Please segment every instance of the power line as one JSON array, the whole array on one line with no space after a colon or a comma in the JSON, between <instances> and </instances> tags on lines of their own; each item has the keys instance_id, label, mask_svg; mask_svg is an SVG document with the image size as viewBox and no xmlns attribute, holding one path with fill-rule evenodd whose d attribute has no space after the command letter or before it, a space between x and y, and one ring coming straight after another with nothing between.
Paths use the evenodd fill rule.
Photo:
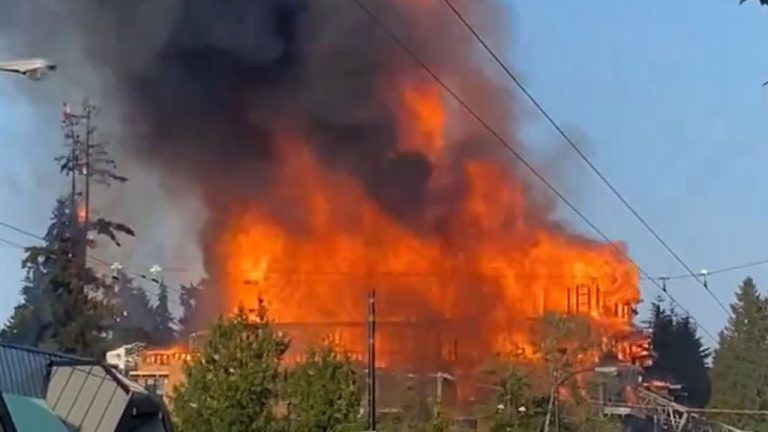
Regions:
<instances>
[{"instance_id":1,"label":"power line","mask_svg":"<svg viewBox=\"0 0 768 432\"><path fill-rule=\"evenodd\" d=\"M4 227L11 230L24 235L40 240L45 240L44 238L28 231L17 227L13 225L0 221L0 227Z\"/></svg>"},{"instance_id":2,"label":"power line","mask_svg":"<svg viewBox=\"0 0 768 432\"><path fill-rule=\"evenodd\" d=\"M148 275L142 272L128 269L121 269L125 274L153 282L159 285L161 283L181 296L182 291L180 287L173 285L166 284L162 281L153 276ZM43 237L37 235L31 232L10 224L0 221L0 226L35 239L45 241ZM111 262L92 255L87 257L87 260L110 268L116 262ZM0 244L23 250L27 249L27 246L2 238L0 238Z\"/></svg>"},{"instance_id":3,"label":"power line","mask_svg":"<svg viewBox=\"0 0 768 432\"><path fill-rule=\"evenodd\" d=\"M389 36L392 41L397 45L458 103L528 170L581 219L585 223L608 243L620 250L616 244L573 204L529 162L516 150L491 126L476 112L449 86L396 34L370 9L363 4L361 0L353 0L362 11ZM676 304L682 311L686 313L701 330L706 335L716 342L714 336L700 324L690 312L654 279L650 279L650 275L635 262L639 271L650 280Z\"/></svg>"},{"instance_id":4,"label":"power line","mask_svg":"<svg viewBox=\"0 0 768 432\"><path fill-rule=\"evenodd\" d=\"M579 279L571 275L518 274L518 275L503 273L479 272L462 272L463 275L499 279L539 279L543 278L558 279ZM326 276L330 277L339 276L357 276L356 272L332 271L294 271L284 272L274 271L268 273L264 276ZM423 278L434 278L441 274L434 272L383 272L379 276L392 277ZM133 269L121 268L121 271L130 276L160 284L160 280L143 272ZM711 271L709 274L717 274L763 264L768 264L768 260L762 260ZM5 227L14 231L39 240L44 240L43 238L19 227L0 221L0 226ZM661 276L651 276L644 272L640 280L658 281L691 277L688 275L679 275L667 277ZM110 268L115 263L92 255L88 257L88 261ZM667 292L666 286L660 286L656 283L657 287L667 294L676 306L693 318L685 308ZM27 249L25 246L0 238L0 244L2 244L20 249ZM181 294L181 288L174 285L165 285L178 294ZM643 271L638 265L638 270ZM702 328L703 333L707 331Z\"/></svg>"},{"instance_id":5,"label":"power line","mask_svg":"<svg viewBox=\"0 0 768 432\"><path fill-rule=\"evenodd\" d=\"M631 213L674 258L706 291L729 317L730 312L720 299L709 288L690 267L648 223L574 142L570 137L549 114L545 109L534 97L511 70L505 64L474 28L454 6L450 0L443 0L446 5L471 33L500 66L520 90L544 117L547 121L579 156Z\"/></svg>"},{"instance_id":6,"label":"power line","mask_svg":"<svg viewBox=\"0 0 768 432\"><path fill-rule=\"evenodd\" d=\"M16 248L25 249L25 246L22 245L12 241L2 238L0 238L0 244L11 247Z\"/></svg>"},{"instance_id":7,"label":"power line","mask_svg":"<svg viewBox=\"0 0 768 432\"><path fill-rule=\"evenodd\" d=\"M738 270L760 266L768 264L768 259L762 259L764 260L753 261L745 263L722 268L714 270L707 270L706 273L709 276L717 274L721 274L731 272ZM679 274L670 276L657 276L656 279L664 279L669 280L686 279L691 277L691 275L687 273L683 274Z\"/></svg>"}]
</instances>

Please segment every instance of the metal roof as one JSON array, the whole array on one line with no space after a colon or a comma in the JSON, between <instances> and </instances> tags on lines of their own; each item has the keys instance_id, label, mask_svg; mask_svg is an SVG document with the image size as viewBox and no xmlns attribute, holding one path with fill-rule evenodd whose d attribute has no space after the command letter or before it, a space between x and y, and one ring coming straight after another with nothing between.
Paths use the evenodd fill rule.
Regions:
<instances>
[{"instance_id":1,"label":"metal roof","mask_svg":"<svg viewBox=\"0 0 768 432\"><path fill-rule=\"evenodd\" d=\"M32 431L61 432L69 432L70 430L60 418L46 405L45 401L40 399L9 394L5 394L1 396L6 405L10 419L13 423L13 426L17 432Z\"/></svg>"},{"instance_id":2,"label":"metal roof","mask_svg":"<svg viewBox=\"0 0 768 432\"><path fill-rule=\"evenodd\" d=\"M0 343L0 392L38 398L45 398L46 384L50 361L66 361L85 360L78 357L44 351L33 348Z\"/></svg>"},{"instance_id":3,"label":"metal roof","mask_svg":"<svg viewBox=\"0 0 768 432\"><path fill-rule=\"evenodd\" d=\"M172 431L168 414L161 398L149 393L142 387L128 380L103 362L68 355L48 352L33 348L0 343L0 392L44 401L58 417L71 425L76 425L83 431L121 430Z\"/></svg>"}]
</instances>

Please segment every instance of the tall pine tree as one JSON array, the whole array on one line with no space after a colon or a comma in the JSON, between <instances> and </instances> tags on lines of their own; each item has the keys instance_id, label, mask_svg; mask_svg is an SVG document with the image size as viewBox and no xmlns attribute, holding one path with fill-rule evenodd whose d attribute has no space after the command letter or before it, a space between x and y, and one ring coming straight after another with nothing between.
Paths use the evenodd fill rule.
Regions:
<instances>
[{"instance_id":1,"label":"tall pine tree","mask_svg":"<svg viewBox=\"0 0 768 432\"><path fill-rule=\"evenodd\" d=\"M183 343L187 342L190 335L200 330L199 325L199 311L200 297L205 281L201 281L196 284L181 285L180 300L182 310L178 322L178 337Z\"/></svg>"},{"instance_id":2,"label":"tall pine tree","mask_svg":"<svg viewBox=\"0 0 768 432\"><path fill-rule=\"evenodd\" d=\"M680 315L673 310L666 309L661 299L657 298L652 305L651 316L648 325L651 332L651 347L656 357L653 364L647 371L648 376L673 381L684 386L687 396L678 401L697 407L704 407L708 403L711 393L710 382L708 374L707 363L710 353L708 349L704 347L696 327L689 317Z\"/></svg>"},{"instance_id":3,"label":"tall pine tree","mask_svg":"<svg viewBox=\"0 0 768 432\"><path fill-rule=\"evenodd\" d=\"M751 278L746 278L737 292L735 302L731 304L731 315L725 328L719 335L719 344L715 352L711 374L714 392L711 405L716 408L768 410L768 364L765 359L768 348L768 301L759 294L757 287ZM756 428L760 425L755 420L740 416L728 420L737 427Z\"/></svg>"},{"instance_id":4,"label":"tall pine tree","mask_svg":"<svg viewBox=\"0 0 768 432\"><path fill-rule=\"evenodd\" d=\"M22 265L26 272L25 282L22 291L22 299L0 335L5 342L34 346L50 350L85 355L98 356L105 349L106 321L109 314L109 306L92 287L99 286L99 280L89 268L82 268L77 258L77 248L80 230L75 225L69 198L61 198L57 202L53 212L51 224L45 236L45 246L29 248Z\"/></svg>"},{"instance_id":5,"label":"tall pine tree","mask_svg":"<svg viewBox=\"0 0 768 432\"><path fill-rule=\"evenodd\" d=\"M109 301L111 284L98 277L89 266L86 258L88 249L97 246L90 234L106 236L119 245L117 234L135 234L128 226L101 218L93 218L89 215L90 181L107 186L113 181L123 182L127 179L115 173L115 162L108 155L105 143L97 141L96 129L92 122L97 110L91 103L85 101L81 113L74 113L65 108L62 125L67 153L56 159L62 172L70 177L72 190L70 194L58 200L54 209L51 224L44 238L44 245L29 248L21 266L27 271L21 301L0 335L6 341L86 356L101 357L106 347L113 312ZM78 189L78 178L85 181L84 192Z\"/></svg>"},{"instance_id":6,"label":"tall pine tree","mask_svg":"<svg viewBox=\"0 0 768 432\"><path fill-rule=\"evenodd\" d=\"M174 318L170 311L169 302L169 290L167 285L161 280L158 291L157 302L153 309L153 332L155 343L161 346L166 346L176 342L176 335Z\"/></svg>"},{"instance_id":7,"label":"tall pine tree","mask_svg":"<svg viewBox=\"0 0 768 432\"><path fill-rule=\"evenodd\" d=\"M135 280L123 272L119 272L113 285L112 304L114 311L111 324L112 336L110 340L110 346L115 347L136 342L141 342L151 345L157 345L153 331L154 310L149 298L143 287L136 284Z\"/></svg>"}]
</instances>

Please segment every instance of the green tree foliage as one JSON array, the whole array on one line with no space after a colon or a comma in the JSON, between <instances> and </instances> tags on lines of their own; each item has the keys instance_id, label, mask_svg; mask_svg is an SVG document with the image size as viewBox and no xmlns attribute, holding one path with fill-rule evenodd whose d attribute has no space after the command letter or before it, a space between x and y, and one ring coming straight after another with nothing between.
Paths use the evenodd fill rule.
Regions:
<instances>
[{"instance_id":1,"label":"green tree foliage","mask_svg":"<svg viewBox=\"0 0 768 432\"><path fill-rule=\"evenodd\" d=\"M284 423L281 417L280 391L283 374L280 368L280 363L289 345L288 340L272 328L263 305L254 316L241 308L229 319L220 318L209 334L199 356L185 366L185 382L177 387L173 401L173 412L180 431L187 432L250 431L257 432L268 432L284 430Z\"/></svg>"},{"instance_id":2,"label":"green tree foliage","mask_svg":"<svg viewBox=\"0 0 768 432\"><path fill-rule=\"evenodd\" d=\"M96 129L92 122L97 110L91 103L84 102L81 114L65 110L62 126L67 153L56 159L62 172L70 176L72 192L56 202L51 220L42 245L28 248L22 265L26 272L21 301L0 336L5 341L86 356L101 357L106 348L113 312L110 301L112 285L101 278L89 267L86 258L87 250L96 246L94 236L104 235L119 245L118 234L134 235L129 227L100 218L91 218L86 209L83 219L78 213L83 198L87 203L89 194L78 191L78 179L85 180L85 190L90 192L90 183L108 185L113 181L123 182L128 180L115 173L115 162L109 157L105 143L97 141Z\"/></svg>"},{"instance_id":3,"label":"green tree foliage","mask_svg":"<svg viewBox=\"0 0 768 432\"><path fill-rule=\"evenodd\" d=\"M431 419L426 430L428 432L448 432L450 429L450 421L446 416L441 406L436 404L436 405L433 409L433 414Z\"/></svg>"},{"instance_id":4,"label":"green tree foliage","mask_svg":"<svg viewBox=\"0 0 768 432\"><path fill-rule=\"evenodd\" d=\"M182 285L179 299L182 309L181 314L178 320L178 336L183 342L187 341L190 335L200 330L199 326L199 308L200 298L204 285L204 281L201 281L196 284Z\"/></svg>"},{"instance_id":5,"label":"green tree foliage","mask_svg":"<svg viewBox=\"0 0 768 432\"><path fill-rule=\"evenodd\" d=\"M768 300L760 295L752 278L746 278L737 292L735 302L731 304L731 315L725 328L719 335L719 345L715 351L711 373L713 389L711 406L715 408L745 409L752 410L768 410L768 364L765 359L768 348ZM755 419L741 416L725 419L735 426L747 429L760 430L768 430L768 426Z\"/></svg>"},{"instance_id":6,"label":"green tree foliage","mask_svg":"<svg viewBox=\"0 0 768 432\"><path fill-rule=\"evenodd\" d=\"M112 293L112 306L114 311L111 324L112 336L110 340L110 346L115 347L136 342L141 342L152 345L158 344L154 336L152 323L155 315L149 298L143 287L139 285L127 274L120 272L116 277Z\"/></svg>"},{"instance_id":7,"label":"green tree foliage","mask_svg":"<svg viewBox=\"0 0 768 432\"><path fill-rule=\"evenodd\" d=\"M308 351L306 360L289 371L286 386L285 397L287 401L289 432L356 432L364 429L360 417L362 390L359 372L355 370L348 356L326 345Z\"/></svg>"},{"instance_id":8,"label":"green tree foliage","mask_svg":"<svg viewBox=\"0 0 768 432\"><path fill-rule=\"evenodd\" d=\"M74 222L69 199L63 198L58 200L53 212L51 224L45 236L45 246L28 248L27 253L22 265L26 272L21 301L0 335L4 341L13 343L86 356L100 356L106 347L107 321L111 311L103 295L102 282L89 267L83 268L77 258L76 250L78 231L73 228Z\"/></svg>"},{"instance_id":9,"label":"green tree foliage","mask_svg":"<svg viewBox=\"0 0 768 432\"><path fill-rule=\"evenodd\" d=\"M383 432L443 432L452 431L451 422L440 403L431 399L418 389L414 382L409 382L404 390L397 399L401 402L394 412L389 412L384 415L380 412L377 421L377 430Z\"/></svg>"},{"instance_id":10,"label":"green tree foliage","mask_svg":"<svg viewBox=\"0 0 768 432\"><path fill-rule=\"evenodd\" d=\"M537 393L533 390L530 376L523 372L517 365L509 365L504 376L497 384L499 392L493 408L491 432L524 432L537 430L544 424L548 403L547 393Z\"/></svg>"},{"instance_id":11,"label":"green tree foliage","mask_svg":"<svg viewBox=\"0 0 768 432\"><path fill-rule=\"evenodd\" d=\"M757 0L760 4L764 6L768 6L768 0ZM740 4L743 4L747 2L749 0L739 0Z\"/></svg>"},{"instance_id":12,"label":"green tree foliage","mask_svg":"<svg viewBox=\"0 0 768 432\"><path fill-rule=\"evenodd\" d=\"M46 288L55 273L59 259L54 256L43 256L37 265L22 266L26 271L24 282L21 292L21 301L15 308L13 313L0 333L0 338L3 342L24 345L37 345L37 341L43 337L44 330L50 321L53 313L53 299ZM70 222L69 207L66 200L62 198L57 201L51 216L51 223L44 237L45 245L51 249L56 249L59 244L66 244L70 235Z\"/></svg>"},{"instance_id":13,"label":"green tree foliage","mask_svg":"<svg viewBox=\"0 0 768 432\"><path fill-rule=\"evenodd\" d=\"M161 281L158 289L157 302L153 309L152 324L152 331L155 344L162 346L170 345L176 341L175 319L170 311L169 302L169 290L167 285Z\"/></svg>"},{"instance_id":14,"label":"green tree foliage","mask_svg":"<svg viewBox=\"0 0 768 432\"><path fill-rule=\"evenodd\" d=\"M70 196L72 209L84 208L84 219L76 224L82 235L77 237L79 244L78 257L84 259L88 247L95 247L95 242L90 234L107 237L119 247L119 235L135 236L135 232L128 225L99 217L94 217L90 208L90 198L92 186L110 186L115 183L125 183L129 179L117 173L117 163L108 153L109 142L100 139L95 123L100 111L98 107L86 98L79 112L73 112L66 106L63 114L62 127L66 152L55 159L61 171L71 179L73 192ZM77 211L73 211L73 216L77 216Z\"/></svg>"},{"instance_id":15,"label":"green tree foliage","mask_svg":"<svg viewBox=\"0 0 768 432\"><path fill-rule=\"evenodd\" d=\"M688 316L681 316L673 310L666 309L661 299L657 299L652 305L651 315L648 325L651 335L651 347L656 357L652 365L646 372L649 377L673 381L683 385L688 396L679 401L695 407L704 407L709 402L711 391L707 363L711 351L704 347L695 325Z\"/></svg>"},{"instance_id":16,"label":"green tree foliage","mask_svg":"<svg viewBox=\"0 0 768 432\"><path fill-rule=\"evenodd\" d=\"M550 398L554 396L553 390L558 382L561 392L567 392L570 396L552 404L551 429L557 423L562 431L606 431L621 430L616 420L602 418L588 399L597 399L597 391L591 384L593 377L582 373L585 365L595 361L595 356L600 353L602 334L584 317L546 314L534 326L533 362L527 357L513 356L486 369L486 375L491 378L498 395L491 406L482 407L479 415L491 418L491 431L540 431L550 408Z\"/></svg>"}]
</instances>

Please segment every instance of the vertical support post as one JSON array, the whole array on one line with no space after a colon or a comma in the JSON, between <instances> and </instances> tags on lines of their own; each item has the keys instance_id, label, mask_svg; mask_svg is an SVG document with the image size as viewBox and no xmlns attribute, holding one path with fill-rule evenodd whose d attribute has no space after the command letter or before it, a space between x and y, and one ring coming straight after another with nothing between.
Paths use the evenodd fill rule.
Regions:
<instances>
[{"instance_id":1,"label":"vertical support post","mask_svg":"<svg viewBox=\"0 0 768 432\"><path fill-rule=\"evenodd\" d=\"M375 290L372 284L368 292L368 374L367 378L368 384L368 431L376 431L376 378L375 367L376 363L375 358Z\"/></svg>"},{"instance_id":2,"label":"vertical support post","mask_svg":"<svg viewBox=\"0 0 768 432\"><path fill-rule=\"evenodd\" d=\"M87 265L88 243L88 237L90 214L90 202L91 156L92 132L91 119L92 111L90 102L86 102L83 114L85 123L84 162L84 169L82 174L84 177L84 206L83 229L83 249L82 254L83 268Z\"/></svg>"},{"instance_id":3,"label":"vertical support post","mask_svg":"<svg viewBox=\"0 0 768 432\"><path fill-rule=\"evenodd\" d=\"M596 278L594 279L595 295L595 306L597 310L598 313L602 315L601 293L600 288L599 280Z\"/></svg>"},{"instance_id":4,"label":"vertical support post","mask_svg":"<svg viewBox=\"0 0 768 432\"><path fill-rule=\"evenodd\" d=\"M554 420L555 426L555 430L556 432L560 432L559 411L560 407L559 392L559 388L556 388L554 397L555 403L554 410L555 416Z\"/></svg>"}]
</instances>

